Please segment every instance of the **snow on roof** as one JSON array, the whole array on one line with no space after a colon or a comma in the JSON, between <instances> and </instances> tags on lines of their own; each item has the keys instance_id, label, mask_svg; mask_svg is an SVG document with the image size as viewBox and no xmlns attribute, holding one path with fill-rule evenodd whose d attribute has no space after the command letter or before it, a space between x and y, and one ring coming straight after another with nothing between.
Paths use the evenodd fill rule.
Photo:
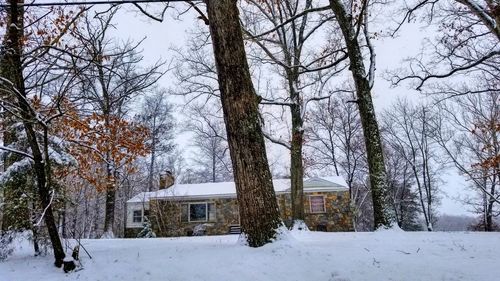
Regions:
<instances>
[{"instance_id":1,"label":"snow on roof","mask_svg":"<svg viewBox=\"0 0 500 281\"><path fill-rule=\"evenodd\" d=\"M209 198L232 197L236 196L235 182L218 182L214 183L186 184L175 184L167 189L151 192L143 192L138 194L126 202L131 203L146 202L153 198L161 198L165 199L172 198ZM304 178L304 192L325 191L339 191L347 190L347 185L344 179L338 176L331 176L327 177L322 177ZM273 182L274 189L276 193L285 193L290 191L290 179L275 179Z\"/></svg>"}]
</instances>

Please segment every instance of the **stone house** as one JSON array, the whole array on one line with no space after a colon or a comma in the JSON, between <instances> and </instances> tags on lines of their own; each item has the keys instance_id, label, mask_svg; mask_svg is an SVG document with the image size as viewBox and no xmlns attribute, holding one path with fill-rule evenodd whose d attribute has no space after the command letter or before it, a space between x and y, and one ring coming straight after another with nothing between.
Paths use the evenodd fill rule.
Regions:
<instances>
[{"instance_id":1,"label":"stone house","mask_svg":"<svg viewBox=\"0 0 500 281\"><path fill-rule=\"evenodd\" d=\"M239 217L235 186L234 182L228 182L193 184L174 184L174 180L163 180L159 184L164 187L157 191L141 193L127 201L126 237L136 237L143 227L143 223L149 219L155 232L159 237L182 236L187 236L195 234L219 235L231 233L239 233ZM345 181L340 177L316 177L304 179L305 211L305 222L310 230L325 231L353 231L352 216L349 204L349 192ZM291 213L290 179L277 179L273 182L282 218L286 224L290 223Z\"/></svg>"}]
</instances>

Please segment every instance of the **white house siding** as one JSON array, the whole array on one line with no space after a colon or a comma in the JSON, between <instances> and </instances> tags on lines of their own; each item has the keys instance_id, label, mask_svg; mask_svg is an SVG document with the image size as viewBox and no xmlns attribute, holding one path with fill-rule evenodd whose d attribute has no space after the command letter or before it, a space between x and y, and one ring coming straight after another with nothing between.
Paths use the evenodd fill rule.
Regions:
<instances>
[{"instance_id":1,"label":"white house siding","mask_svg":"<svg viewBox=\"0 0 500 281\"><path fill-rule=\"evenodd\" d=\"M126 224L127 228L142 228L144 223L140 222L133 222L133 213L135 210L139 210L143 211L143 208L147 210L149 210L149 202L128 202L127 205L127 220Z\"/></svg>"}]
</instances>

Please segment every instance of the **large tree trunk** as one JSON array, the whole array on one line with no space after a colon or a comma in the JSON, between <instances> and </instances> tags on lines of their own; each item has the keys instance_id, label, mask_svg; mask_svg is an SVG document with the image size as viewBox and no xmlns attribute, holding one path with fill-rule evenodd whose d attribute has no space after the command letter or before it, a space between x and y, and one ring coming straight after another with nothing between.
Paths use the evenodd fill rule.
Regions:
<instances>
[{"instance_id":1,"label":"large tree trunk","mask_svg":"<svg viewBox=\"0 0 500 281\"><path fill-rule=\"evenodd\" d=\"M486 214L485 231L489 232L494 231L493 211L495 200L490 196L488 196L487 199L485 211ZM490 190L490 194L496 194L495 188L496 184L496 176L494 176L493 184L491 186Z\"/></svg>"},{"instance_id":2,"label":"large tree trunk","mask_svg":"<svg viewBox=\"0 0 500 281\"><path fill-rule=\"evenodd\" d=\"M17 5L23 0L9 0L9 20L7 33L5 42L4 67L9 71L2 71L2 75L13 83L14 90L18 91L17 98L17 103L21 111L23 122L29 145L32 152L38 192L42 205L44 219L53 248L56 266L61 267L65 256L61 241L58 232L52 208L52 196L50 192L50 181L46 179L51 176L46 174L46 167L48 159L44 159L37 139L33 122L36 118L30 109L26 99L26 93L21 63L23 22L22 13L22 8Z\"/></svg>"},{"instance_id":3,"label":"large tree trunk","mask_svg":"<svg viewBox=\"0 0 500 281\"><path fill-rule=\"evenodd\" d=\"M45 164L43 156L39 149L39 146L34 129L29 121L24 121L24 125L30 147L31 147L34 159L34 165L37 181L38 194L41 200L42 208L45 213L43 214L45 222L54 252L55 264L56 268L62 266L65 255L59 235L55 219L52 208L53 198L54 194L51 194L47 178L51 176L45 173ZM21 107L23 111L27 110L26 104ZM25 118L34 116L24 116ZM24 102L20 101L21 105ZM47 158L46 161L50 161ZM53 189L52 192L56 192Z\"/></svg>"},{"instance_id":4,"label":"large tree trunk","mask_svg":"<svg viewBox=\"0 0 500 281\"><path fill-rule=\"evenodd\" d=\"M111 167L113 161L111 153L113 147L111 147L115 142L110 141L107 145L108 145L106 152L106 175L107 179L106 190L104 225L104 229L103 238L114 238L114 227L115 213L114 215L116 198L116 182L115 167ZM98 78L101 87L103 99L103 104L102 113L104 117L104 127L106 136L111 140L115 140L115 137L112 132L111 127L111 99L108 90L103 67L103 59L101 56L97 62ZM100 50L98 54L102 55L102 50Z\"/></svg>"},{"instance_id":5,"label":"large tree trunk","mask_svg":"<svg viewBox=\"0 0 500 281\"><path fill-rule=\"evenodd\" d=\"M108 180L113 182L108 183L106 191L105 209L104 226L104 231L103 238L114 238L114 230L115 210L116 194L116 190L115 177L114 176L110 171L111 175L108 172Z\"/></svg>"},{"instance_id":6,"label":"large tree trunk","mask_svg":"<svg viewBox=\"0 0 500 281\"><path fill-rule=\"evenodd\" d=\"M151 152L150 163L148 179L148 191L151 192L153 191L154 181L155 164L156 158L156 150L154 136L153 138L153 142Z\"/></svg>"},{"instance_id":7,"label":"large tree trunk","mask_svg":"<svg viewBox=\"0 0 500 281\"><path fill-rule=\"evenodd\" d=\"M115 200L116 192L113 188L109 188L106 192L105 212L104 233L104 238L113 238L114 236L113 226L114 222L114 218Z\"/></svg>"},{"instance_id":8,"label":"large tree trunk","mask_svg":"<svg viewBox=\"0 0 500 281\"><path fill-rule=\"evenodd\" d=\"M277 203L267 158L264 140L260 124L260 118L258 110L259 99L255 92L251 79L245 51L236 0L206 0L211 35L218 75L222 104L235 180L242 229L247 236L249 246L258 247L272 241L277 235L277 229L281 224Z\"/></svg>"},{"instance_id":9,"label":"large tree trunk","mask_svg":"<svg viewBox=\"0 0 500 281\"><path fill-rule=\"evenodd\" d=\"M367 77L362 54L355 29L351 21L353 17L347 13L343 3L339 0L330 0L330 4L341 30L346 43L347 50L350 61L350 69L352 73L355 84L357 96L357 100L363 131L367 155L367 159L369 170L370 185L373 203L374 217L374 222L375 228L382 226L390 226L391 221L386 203L386 191L387 189L385 168L380 134L376 118L371 95L371 87Z\"/></svg>"},{"instance_id":10,"label":"large tree trunk","mask_svg":"<svg viewBox=\"0 0 500 281\"><path fill-rule=\"evenodd\" d=\"M292 126L291 155L291 164L290 168L291 184L292 219L294 224L299 221L304 221L305 216L304 213L304 203L303 180L303 161L302 152L304 131L302 127L303 123L299 104L294 104L291 106ZM299 95L296 92L295 95Z\"/></svg>"},{"instance_id":11,"label":"large tree trunk","mask_svg":"<svg viewBox=\"0 0 500 281\"><path fill-rule=\"evenodd\" d=\"M29 186L26 175L14 173L13 177L7 183L2 186L3 192L3 202L2 211L1 230L6 231L10 230L21 231L24 229L31 229L31 225L29 205L34 203L28 201L24 195ZM4 110L1 117L1 122L4 129L3 136L3 145L8 146L18 142L17 134L14 125L17 121L15 116ZM5 153L3 160L4 171L16 162L22 160L23 157L14 153ZM11 77L9 64L6 57L0 54L0 76L7 78ZM16 96L12 93L2 91L0 98L2 101L12 101L16 100ZM21 8L18 13L20 19L18 23L22 24L23 11ZM3 41L9 40L10 33L6 33Z\"/></svg>"}]
</instances>

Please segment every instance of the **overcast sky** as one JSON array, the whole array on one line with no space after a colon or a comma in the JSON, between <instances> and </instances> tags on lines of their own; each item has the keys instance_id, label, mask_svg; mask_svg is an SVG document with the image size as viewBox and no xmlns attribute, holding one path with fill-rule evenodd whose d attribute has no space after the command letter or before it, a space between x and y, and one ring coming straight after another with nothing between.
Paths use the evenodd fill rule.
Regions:
<instances>
[{"instance_id":1,"label":"overcast sky","mask_svg":"<svg viewBox=\"0 0 500 281\"><path fill-rule=\"evenodd\" d=\"M176 46L182 46L187 37L187 31L194 26L195 17L192 13L184 15L179 19L174 19L175 12L171 12L162 23L152 21L137 12L137 10L129 6L124 6L115 19L116 29L113 35L125 40L129 39L138 40L146 38L142 44L143 54L145 58L144 63L148 64L155 63L158 59L171 60L173 55L169 48ZM416 24L404 26L398 38L379 38L374 41L377 55L377 72L378 78L375 83L374 94L375 109L379 113L399 97L406 97L410 99L418 99L423 98L419 93L406 87L391 88L390 83L384 80L382 76L386 70L397 68L403 59L419 51L422 41L429 32ZM456 215L467 214L467 208L454 199L471 193L465 189L466 182L451 168L447 174L443 175L444 185L440 188L443 190L441 207L438 212ZM176 141L186 152L186 158L190 158L188 136L180 134ZM168 74L161 80L161 86L167 88L172 86L173 80L172 75ZM273 158L278 154L283 154L283 161L287 161L287 154L274 152ZM178 105L184 101L178 97L172 97ZM177 113L175 118L185 118ZM380 28L382 26L375 26L372 30Z\"/></svg>"}]
</instances>

